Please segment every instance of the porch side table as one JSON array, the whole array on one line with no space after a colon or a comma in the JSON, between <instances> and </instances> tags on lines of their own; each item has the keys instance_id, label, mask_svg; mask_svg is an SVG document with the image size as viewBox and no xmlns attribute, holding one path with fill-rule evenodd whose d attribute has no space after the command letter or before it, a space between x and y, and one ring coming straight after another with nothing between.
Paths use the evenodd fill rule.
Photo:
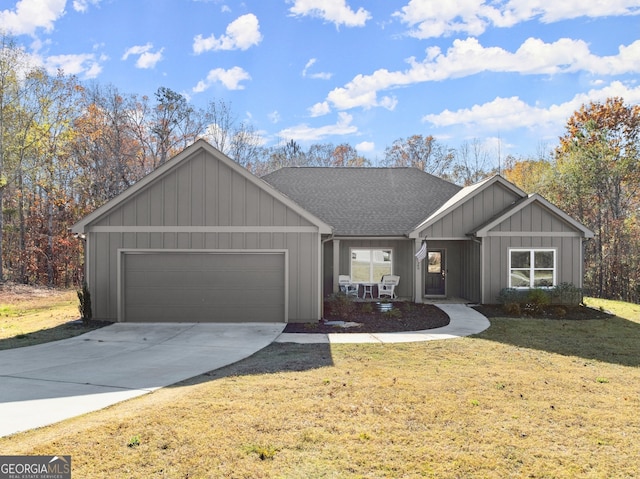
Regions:
<instances>
[{"instance_id":1,"label":"porch side table","mask_svg":"<svg viewBox=\"0 0 640 479\"><path fill-rule=\"evenodd\" d=\"M363 294L362 299L365 299L367 294L369 294L371 299L373 299L373 288L375 284L376 283L361 283L363 287Z\"/></svg>"}]
</instances>

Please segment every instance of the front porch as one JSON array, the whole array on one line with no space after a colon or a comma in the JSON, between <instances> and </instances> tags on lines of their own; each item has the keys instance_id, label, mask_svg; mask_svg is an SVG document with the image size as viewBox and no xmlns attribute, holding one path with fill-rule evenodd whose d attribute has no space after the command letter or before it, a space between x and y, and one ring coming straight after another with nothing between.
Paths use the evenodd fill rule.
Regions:
<instances>
[{"instance_id":1,"label":"front porch","mask_svg":"<svg viewBox=\"0 0 640 479\"><path fill-rule=\"evenodd\" d=\"M480 302L479 244L469 239L439 240L427 240L427 257L422 261L418 261L414 254L421 248L424 238L416 239L391 237L389 238L333 238L323 243L323 297L327 298L340 290L339 276L344 275L349 277L351 282L358 285L357 300L370 301L390 300L388 297L377 298L377 285L383 275L393 274L400 277L399 285L394 289L398 300L433 304L439 302L445 302L454 304L475 303Z\"/></svg>"}]
</instances>

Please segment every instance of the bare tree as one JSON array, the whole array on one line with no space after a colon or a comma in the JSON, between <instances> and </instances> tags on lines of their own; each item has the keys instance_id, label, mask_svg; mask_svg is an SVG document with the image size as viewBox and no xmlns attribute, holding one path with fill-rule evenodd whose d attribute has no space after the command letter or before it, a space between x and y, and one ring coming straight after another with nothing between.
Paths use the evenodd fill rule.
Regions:
<instances>
[{"instance_id":1,"label":"bare tree","mask_svg":"<svg viewBox=\"0 0 640 479\"><path fill-rule=\"evenodd\" d=\"M436 176L445 178L449 177L454 157L453 151L441 144L432 136L414 135L406 139L401 138L394 141L393 144L385 149L385 157L382 163L385 166L398 167L414 167Z\"/></svg>"},{"instance_id":2,"label":"bare tree","mask_svg":"<svg viewBox=\"0 0 640 479\"><path fill-rule=\"evenodd\" d=\"M497 172L497 168L491 166L490 156L488 151L478 139L474 139L470 142L464 141L456 151L452 169L451 177L454 182L465 186L475 183Z\"/></svg>"}]
</instances>

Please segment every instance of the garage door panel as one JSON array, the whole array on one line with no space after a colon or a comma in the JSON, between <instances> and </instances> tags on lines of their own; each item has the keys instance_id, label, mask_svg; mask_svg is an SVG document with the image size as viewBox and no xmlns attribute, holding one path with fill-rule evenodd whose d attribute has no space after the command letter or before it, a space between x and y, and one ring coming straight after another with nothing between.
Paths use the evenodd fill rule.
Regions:
<instances>
[{"instance_id":1,"label":"garage door panel","mask_svg":"<svg viewBox=\"0 0 640 479\"><path fill-rule=\"evenodd\" d=\"M132 307L129 311L129 315L134 318L147 317L152 317L154 322L215 322L211 320L203 320L200 308L167 307L149 306L147 307ZM260 306L253 308L243 308L241 311L236 308L216 308L210 312L208 318L215 317L217 322L264 322L264 317L274 317L282 311L278 308L265 308ZM282 318L280 321L273 320L272 322L281 322Z\"/></svg>"},{"instance_id":2,"label":"garage door panel","mask_svg":"<svg viewBox=\"0 0 640 479\"><path fill-rule=\"evenodd\" d=\"M124 321L157 322L190 321L194 322L261 321L277 322L285 320L285 277L283 253L260 254L256 253L212 253L154 252L150 253L127 253L124 260Z\"/></svg>"},{"instance_id":3,"label":"garage door panel","mask_svg":"<svg viewBox=\"0 0 640 479\"><path fill-rule=\"evenodd\" d=\"M129 297L127 301L127 306L171 306L176 305L189 306L208 305L212 306L229 304L236 309L240 301L245 307L252 306L259 307L275 302L273 297L281 295L281 290L275 289L267 289L250 291L239 289L229 290L176 288L175 290L165 290L158 294L158 288L130 288L127 293Z\"/></svg>"}]
</instances>

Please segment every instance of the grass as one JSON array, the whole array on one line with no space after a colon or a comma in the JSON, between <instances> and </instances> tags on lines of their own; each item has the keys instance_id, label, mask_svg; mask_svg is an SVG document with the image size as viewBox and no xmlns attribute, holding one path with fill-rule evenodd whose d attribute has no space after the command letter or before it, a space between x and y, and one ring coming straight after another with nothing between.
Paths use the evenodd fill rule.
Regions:
<instances>
[{"instance_id":1,"label":"grass","mask_svg":"<svg viewBox=\"0 0 640 479\"><path fill-rule=\"evenodd\" d=\"M70 324L69 322L79 318L77 292L70 290L56 290L38 289L22 287L12 291L0 290L0 350L34 345L67 338L84 333L100 325L86 326Z\"/></svg>"},{"instance_id":2,"label":"grass","mask_svg":"<svg viewBox=\"0 0 640 479\"><path fill-rule=\"evenodd\" d=\"M432 342L389 345L312 345L274 344L243 361L118 405L41 429L0 439L2 454L72 454L74 477L109 478L147 477L152 478L403 478L505 478L628 478L640 476L640 419L637 412L640 408L640 306L594 300L590 304L613 311L620 316L605 320L582 321L494 319L490 329L474 337Z\"/></svg>"}]
</instances>

